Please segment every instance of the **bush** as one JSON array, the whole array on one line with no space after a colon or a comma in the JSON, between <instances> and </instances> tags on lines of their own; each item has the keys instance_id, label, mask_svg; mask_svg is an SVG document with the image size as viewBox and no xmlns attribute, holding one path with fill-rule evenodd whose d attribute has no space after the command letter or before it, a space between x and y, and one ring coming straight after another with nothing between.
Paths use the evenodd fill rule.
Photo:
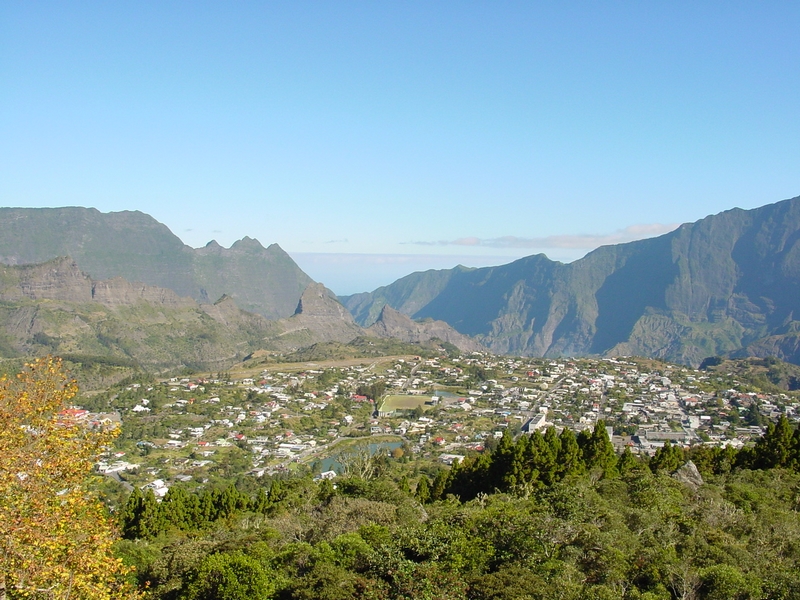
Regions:
<instances>
[{"instance_id":1,"label":"bush","mask_svg":"<svg viewBox=\"0 0 800 600\"><path fill-rule=\"evenodd\" d=\"M214 554L207 556L200 565L183 597L186 600L253 600L266 599L274 593L274 585L261 565L257 560L238 552Z\"/></svg>"}]
</instances>

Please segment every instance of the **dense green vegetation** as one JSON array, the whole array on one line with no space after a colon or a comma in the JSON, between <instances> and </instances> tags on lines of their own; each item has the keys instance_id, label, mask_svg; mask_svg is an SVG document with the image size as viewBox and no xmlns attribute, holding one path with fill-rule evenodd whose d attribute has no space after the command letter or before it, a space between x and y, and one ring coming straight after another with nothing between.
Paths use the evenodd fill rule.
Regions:
<instances>
[{"instance_id":1,"label":"dense green vegetation","mask_svg":"<svg viewBox=\"0 0 800 600\"><path fill-rule=\"evenodd\" d=\"M782 361L774 357L759 358L727 359L715 355L704 360L700 367L703 370L723 374L731 374L741 381L745 381L766 392L787 391L795 391L800 389L800 366Z\"/></svg>"},{"instance_id":2,"label":"dense green vegetation","mask_svg":"<svg viewBox=\"0 0 800 600\"><path fill-rule=\"evenodd\" d=\"M800 435L781 417L753 447L740 450L703 448L689 452L667 444L650 460L614 454L602 425L585 434L547 432L513 440L508 434L491 450L430 478L417 474L412 493L406 473L383 467L373 479L350 477L312 482L310 476L271 480L249 492L230 486L191 493L174 486L160 504L151 493L133 492L119 516L125 539L118 544L118 553L137 568L139 584L154 598L174 599L225 598L310 598L549 599L796 598L800 596ZM691 457L706 482L688 483L671 474Z\"/></svg>"}]
</instances>

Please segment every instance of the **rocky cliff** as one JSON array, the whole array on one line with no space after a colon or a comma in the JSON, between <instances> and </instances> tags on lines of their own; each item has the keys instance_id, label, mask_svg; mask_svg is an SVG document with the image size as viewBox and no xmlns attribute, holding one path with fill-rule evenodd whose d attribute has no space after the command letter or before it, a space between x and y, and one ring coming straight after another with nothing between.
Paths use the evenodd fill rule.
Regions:
<instances>
[{"instance_id":1,"label":"rocky cliff","mask_svg":"<svg viewBox=\"0 0 800 600\"><path fill-rule=\"evenodd\" d=\"M24 300L62 300L70 302L88 302L92 300L92 281L85 273L81 272L73 260L65 257L61 257L43 264L29 265L21 267L3 267L0 271L0 299L6 302L14 302Z\"/></svg>"},{"instance_id":2,"label":"rocky cliff","mask_svg":"<svg viewBox=\"0 0 800 600\"><path fill-rule=\"evenodd\" d=\"M294 314L287 319L280 320L276 324L282 331L268 342L269 347L282 350L294 350L325 341L348 342L364 334L364 330L356 324L353 318L344 306L336 300L322 284L315 283L308 286L299 300Z\"/></svg>"},{"instance_id":3,"label":"rocky cliff","mask_svg":"<svg viewBox=\"0 0 800 600\"><path fill-rule=\"evenodd\" d=\"M707 356L738 352L775 353L781 358L797 361L800 306L800 197L752 210L733 209L686 225L658 238L599 248L571 265L555 262L542 255L527 257L503 266L478 269L457 269L412 274L372 293L341 299L363 325L369 325L383 306L387 304L413 317L443 320L462 333L474 336L494 352L537 356L638 354L696 365Z\"/></svg>"},{"instance_id":4,"label":"rocky cliff","mask_svg":"<svg viewBox=\"0 0 800 600\"><path fill-rule=\"evenodd\" d=\"M59 258L39 265L7 266L0 270L0 356L11 357L53 353L62 355L124 359L150 368L188 366L195 368L224 367L263 346L264 340L277 333L274 323L260 316L243 311L230 302L225 306L201 305L191 298L182 298L170 290L116 278L104 281L94 281L69 258Z\"/></svg>"}]
</instances>

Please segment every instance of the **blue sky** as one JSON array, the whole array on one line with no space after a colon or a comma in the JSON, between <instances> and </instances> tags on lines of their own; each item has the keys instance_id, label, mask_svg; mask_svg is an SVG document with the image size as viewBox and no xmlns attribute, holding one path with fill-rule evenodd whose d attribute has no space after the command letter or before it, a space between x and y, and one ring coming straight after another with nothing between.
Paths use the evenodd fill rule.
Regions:
<instances>
[{"instance_id":1,"label":"blue sky","mask_svg":"<svg viewBox=\"0 0 800 600\"><path fill-rule=\"evenodd\" d=\"M557 260L572 261L598 245L645 237L735 206L751 208L800 194L800 2L179 2L8 2L0 3L0 206L92 206L104 211L136 209L150 214L195 248L215 239L225 246L246 235L283 246L311 276L341 294L369 290L418 269L497 264L540 251Z\"/></svg>"}]
</instances>

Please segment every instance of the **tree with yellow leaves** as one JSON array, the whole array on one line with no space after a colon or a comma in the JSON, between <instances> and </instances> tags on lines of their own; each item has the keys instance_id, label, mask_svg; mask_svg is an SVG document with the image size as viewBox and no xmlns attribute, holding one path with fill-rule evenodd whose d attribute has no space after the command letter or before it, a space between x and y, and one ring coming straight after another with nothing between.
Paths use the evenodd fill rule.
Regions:
<instances>
[{"instance_id":1,"label":"tree with yellow leaves","mask_svg":"<svg viewBox=\"0 0 800 600\"><path fill-rule=\"evenodd\" d=\"M0 377L0 600L17 598L78 599L100 600L127 597L132 593L123 580L127 569L110 553L116 532L101 503L86 487L93 463L101 451L114 438L114 432L81 424L66 409L77 390L75 382L67 378L58 359L44 358L30 363L15 377Z\"/></svg>"}]
</instances>

